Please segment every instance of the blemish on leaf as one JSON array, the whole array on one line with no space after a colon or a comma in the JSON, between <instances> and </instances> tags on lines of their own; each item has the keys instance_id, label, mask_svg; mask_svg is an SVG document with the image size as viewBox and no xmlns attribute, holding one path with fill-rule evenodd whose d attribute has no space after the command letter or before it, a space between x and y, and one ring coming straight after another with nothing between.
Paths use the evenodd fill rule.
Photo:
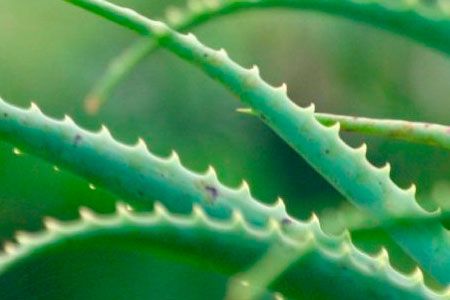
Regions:
<instances>
[{"instance_id":1,"label":"blemish on leaf","mask_svg":"<svg viewBox=\"0 0 450 300\"><path fill-rule=\"evenodd\" d=\"M284 218L281 220L281 224L284 226L286 226L292 224L292 220L288 218Z\"/></svg>"},{"instance_id":2,"label":"blemish on leaf","mask_svg":"<svg viewBox=\"0 0 450 300\"><path fill-rule=\"evenodd\" d=\"M76 134L73 140L73 142L74 146L78 146L80 143L82 139L82 136L80 134Z\"/></svg>"},{"instance_id":3,"label":"blemish on leaf","mask_svg":"<svg viewBox=\"0 0 450 300\"><path fill-rule=\"evenodd\" d=\"M214 200L219 196L219 192L217 188L213 186L208 185L204 187L206 188L205 189L213 200Z\"/></svg>"}]
</instances>

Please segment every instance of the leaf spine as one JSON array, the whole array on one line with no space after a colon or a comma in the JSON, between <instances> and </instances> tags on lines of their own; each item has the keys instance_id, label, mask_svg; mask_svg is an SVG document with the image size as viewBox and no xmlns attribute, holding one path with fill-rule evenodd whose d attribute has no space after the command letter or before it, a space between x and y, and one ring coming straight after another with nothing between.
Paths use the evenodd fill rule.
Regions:
<instances>
[{"instance_id":1,"label":"leaf spine","mask_svg":"<svg viewBox=\"0 0 450 300\"><path fill-rule=\"evenodd\" d=\"M30 104L29 111L32 112L39 114L42 114L42 112L35 102L31 102Z\"/></svg>"},{"instance_id":2,"label":"leaf spine","mask_svg":"<svg viewBox=\"0 0 450 300\"><path fill-rule=\"evenodd\" d=\"M60 229L60 225L58 221L56 219L49 217L45 217L43 220L44 227L49 231L51 232L55 232L59 230L57 229ZM81 217L81 214L80 215Z\"/></svg>"},{"instance_id":3,"label":"leaf spine","mask_svg":"<svg viewBox=\"0 0 450 300\"><path fill-rule=\"evenodd\" d=\"M310 105L304 108L303 107L303 111L304 111L310 114L314 114L315 112L315 105L314 103L310 103Z\"/></svg>"},{"instance_id":4,"label":"leaf spine","mask_svg":"<svg viewBox=\"0 0 450 300\"><path fill-rule=\"evenodd\" d=\"M70 116L66 114L65 116L64 114L63 123L64 123L70 127L77 127L77 126L73 120Z\"/></svg>"},{"instance_id":5,"label":"leaf spine","mask_svg":"<svg viewBox=\"0 0 450 300\"><path fill-rule=\"evenodd\" d=\"M167 162L173 163L177 165L181 165L181 163L178 153L174 150L173 149L170 155L167 160L169 161Z\"/></svg>"},{"instance_id":6,"label":"leaf spine","mask_svg":"<svg viewBox=\"0 0 450 300\"><path fill-rule=\"evenodd\" d=\"M12 242L8 241L6 242L5 242L3 246L4 250L4 252L8 254L9 255L16 255L19 251L17 245Z\"/></svg>"},{"instance_id":7,"label":"leaf spine","mask_svg":"<svg viewBox=\"0 0 450 300\"><path fill-rule=\"evenodd\" d=\"M391 169L391 164L388 162L386 162L386 164L380 168L380 171L387 176L390 177Z\"/></svg>"},{"instance_id":8,"label":"leaf spine","mask_svg":"<svg viewBox=\"0 0 450 300\"><path fill-rule=\"evenodd\" d=\"M355 153L356 153L361 156L365 158L367 153L367 145L366 143L362 143L360 147L354 148Z\"/></svg>"},{"instance_id":9,"label":"leaf spine","mask_svg":"<svg viewBox=\"0 0 450 300\"><path fill-rule=\"evenodd\" d=\"M138 138L138 139L135 145L134 146L135 149L140 152L147 153L149 152L148 147L146 143L143 138Z\"/></svg>"}]
</instances>

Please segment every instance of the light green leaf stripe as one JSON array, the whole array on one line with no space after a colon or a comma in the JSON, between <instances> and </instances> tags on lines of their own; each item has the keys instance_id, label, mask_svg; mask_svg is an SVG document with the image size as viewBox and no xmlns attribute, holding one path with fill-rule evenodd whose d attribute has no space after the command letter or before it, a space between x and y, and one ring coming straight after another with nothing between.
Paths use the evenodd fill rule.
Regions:
<instances>
[{"instance_id":1,"label":"light green leaf stripe","mask_svg":"<svg viewBox=\"0 0 450 300\"><path fill-rule=\"evenodd\" d=\"M423 0L277 0L194 0L188 2L187 8L183 10L172 8L168 10L165 18L170 26L178 31L183 31L217 17L248 9L259 9L279 7L289 9L312 10L337 15L367 23L411 38L447 54L450 52L450 3L446 0L427 1ZM109 94L115 87L138 63L159 46L154 38L140 40L128 48L110 64L106 72L100 79L87 98L86 105L86 110L91 113L95 113L106 100Z\"/></svg>"},{"instance_id":2,"label":"light green leaf stripe","mask_svg":"<svg viewBox=\"0 0 450 300\"><path fill-rule=\"evenodd\" d=\"M161 45L169 49L182 58L199 66L212 78L219 80L257 113L259 117L286 141L351 202L370 213L381 221L399 217L434 215L436 213L428 213L418 205L415 199L415 187L405 190L398 187L389 177L390 167L376 168L366 160L366 146L356 149L351 148L339 138L339 126L326 127L319 123L314 116L314 105L307 108L300 108L288 98L285 85L275 88L263 81L256 66L248 70L231 61L224 49L217 51L209 48L199 42L193 34L182 35L176 32L163 23L150 20L132 10L120 7L102 0L64 0L89 10L144 35L157 37ZM428 272L443 283L450 283L450 237L448 232L437 220L424 225L407 222L388 230L399 245Z\"/></svg>"},{"instance_id":3,"label":"light green leaf stripe","mask_svg":"<svg viewBox=\"0 0 450 300\"><path fill-rule=\"evenodd\" d=\"M80 211L81 220L65 223L47 218L44 222L47 229L39 233L29 233L19 232L16 237L17 244L8 242L5 247L6 252L0 256L0 282L6 286L0 286L0 293L9 293L8 278L14 278L13 274L22 264L32 269L33 261L59 253L66 253L74 245L83 245L83 253L89 253L91 248L98 252L98 240L105 247L119 248L123 245L134 251L162 250L169 257L187 262L201 267L205 265L230 276L252 265L252 260L262 256L271 246L276 245L291 253L302 253L298 260L293 262L291 269L282 276L271 288L289 297L301 298L334 297L339 294L347 299L358 299L364 294L386 299L449 299L450 290L436 292L424 286L422 273L418 269L410 275L400 274L391 267L387 253L384 249L375 257L364 254L353 245L348 235L337 237L329 237L321 229L318 220L314 217L303 224L305 231L301 239L294 240L284 234L279 223L272 219L266 227L257 229L246 223L238 211L234 212L230 219L222 221L210 220L200 207L196 206L190 216L180 216L169 213L163 206L156 203L154 213L134 213L125 205L119 205L116 213L112 215L97 215L83 207ZM326 289L321 288L323 282L334 282Z\"/></svg>"}]
</instances>

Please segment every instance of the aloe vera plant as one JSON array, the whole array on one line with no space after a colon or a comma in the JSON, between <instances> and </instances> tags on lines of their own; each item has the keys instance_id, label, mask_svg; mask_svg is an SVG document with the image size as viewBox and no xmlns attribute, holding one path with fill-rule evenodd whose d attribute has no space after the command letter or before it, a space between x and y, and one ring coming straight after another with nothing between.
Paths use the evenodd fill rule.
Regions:
<instances>
[{"instance_id":1,"label":"aloe vera plant","mask_svg":"<svg viewBox=\"0 0 450 300\"><path fill-rule=\"evenodd\" d=\"M55 170L72 172L87 180L91 189L104 188L122 200L115 211L103 216L81 207L77 220L66 222L44 217L44 229L36 233L17 232L4 247L5 252L0 258L1 298L17 298L30 297L36 287L49 285L44 272L56 270L65 276L75 270L82 276L95 270L96 253L106 253L112 269L126 255L136 256L145 263L153 256L221 274L229 282L223 297L230 299L332 298L337 296L358 299L363 295L374 298L405 299L449 299L450 267L450 236L441 222L449 216L446 207L429 212L416 202L416 188L402 189L390 179L390 164L378 169L366 159L366 143L358 148L349 147L339 136L339 129L396 138L437 147L444 151L450 150L450 132L448 126L436 124L395 120L384 120L316 113L313 104L305 108L295 105L288 96L286 84L274 88L261 78L258 67L244 68L230 58L225 50L215 50L200 42L192 33L183 34L178 31L223 14L230 14L244 8L278 7L312 9L345 16L402 34L443 52L448 52L448 4L441 1L434 3L334 1L218 1L190 2L190 10L185 14L172 10L168 18L173 29L163 22L151 20L132 10L101 0L64 0L146 36L143 40L122 56L86 101L89 112L96 112L114 85L146 55L158 46L162 46L183 59L197 66L236 95L245 107L237 110L258 117L290 146L344 197L361 211L356 226L352 227L351 214L345 214L350 228L339 235L331 235L323 231L316 214L305 222L287 213L285 201L280 198L272 205L265 204L252 195L245 180L238 189L230 187L219 180L213 167L201 174L183 166L176 151L166 158L151 153L142 137L133 145L117 141L104 125L96 132L80 127L67 115L62 119L49 118L33 102L27 110L0 100L0 138L13 145L15 154L30 153L55 165ZM417 266L412 274L405 274L392 266L385 248L375 255L368 254L353 245L350 231L366 221L374 222L373 229L385 232ZM440 285L441 289L427 285L424 276ZM56 204L49 203L49 208L57 209ZM14 292L6 287L18 286ZM76 281L76 274L69 277ZM137 298L145 297L137 292Z\"/></svg>"}]
</instances>

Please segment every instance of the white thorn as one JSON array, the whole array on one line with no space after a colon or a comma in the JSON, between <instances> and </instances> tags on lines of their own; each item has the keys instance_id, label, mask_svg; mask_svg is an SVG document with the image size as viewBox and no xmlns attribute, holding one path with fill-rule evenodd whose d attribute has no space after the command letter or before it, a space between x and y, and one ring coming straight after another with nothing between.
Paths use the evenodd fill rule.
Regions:
<instances>
[{"instance_id":1,"label":"white thorn","mask_svg":"<svg viewBox=\"0 0 450 300\"><path fill-rule=\"evenodd\" d=\"M286 83L282 83L282 85L281 85L276 89L282 92L283 94L287 94L287 87Z\"/></svg>"},{"instance_id":2,"label":"white thorn","mask_svg":"<svg viewBox=\"0 0 450 300\"><path fill-rule=\"evenodd\" d=\"M205 173L205 177L207 177L213 179L217 179L218 177L217 178L217 173L214 167L210 165L209 164L208 168Z\"/></svg>"},{"instance_id":3,"label":"white thorn","mask_svg":"<svg viewBox=\"0 0 450 300\"><path fill-rule=\"evenodd\" d=\"M238 189L241 193L243 193L247 195L250 195L251 191L250 193L250 188L248 182L246 180L242 180L241 184Z\"/></svg>"},{"instance_id":4,"label":"white thorn","mask_svg":"<svg viewBox=\"0 0 450 300\"><path fill-rule=\"evenodd\" d=\"M406 192L414 196L416 195L417 188L415 184L413 182L410 187L406 189Z\"/></svg>"},{"instance_id":5,"label":"white thorn","mask_svg":"<svg viewBox=\"0 0 450 300\"><path fill-rule=\"evenodd\" d=\"M32 241L32 239L29 234L23 231L17 231L15 235L15 238L19 244L25 245Z\"/></svg>"},{"instance_id":6,"label":"white thorn","mask_svg":"<svg viewBox=\"0 0 450 300\"><path fill-rule=\"evenodd\" d=\"M82 219L86 221L91 221L96 219L95 214L89 209L85 207L80 207L79 209L79 213Z\"/></svg>"},{"instance_id":7,"label":"white thorn","mask_svg":"<svg viewBox=\"0 0 450 300\"><path fill-rule=\"evenodd\" d=\"M316 225L320 227L320 222L318 217L316 213L314 212L313 211L310 217L307 222L308 223L312 225Z\"/></svg>"},{"instance_id":8,"label":"white thorn","mask_svg":"<svg viewBox=\"0 0 450 300\"><path fill-rule=\"evenodd\" d=\"M186 34L186 38L190 40L190 41L195 43L199 43L198 38L192 33L190 32Z\"/></svg>"},{"instance_id":9,"label":"white thorn","mask_svg":"<svg viewBox=\"0 0 450 300\"><path fill-rule=\"evenodd\" d=\"M70 126L75 126L75 122L73 120L70 116L66 114L65 116L64 114L64 117L63 122L69 125Z\"/></svg>"},{"instance_id":10,"label":"white thorn","mask_svg":"<svg viewBox=\"0 0 450 300\"><path fill-rule=\"evenodd\" d=\"M134 147L137 149L139 149L141 151L148 152L148 147L146 143L142 138L138 138L138 140Z\"/></svg>"},{"instance_id":11,"label":"white thorn","mask_svg":"<svg viewBox=\"0 0 450 300\"><path fill-rule=\"evenodd\" d=\"M17 253L18 252L18 248L17 247L14 243L10 242L5 242L3 248L4 246L4 252L10 255L13 255Z\"/></svg>"},{"instance_id":12,"label":"white thorn","mask_svg":"<svg viewBox=\"0 0 450 300\"><path fill-rule=\"evenodd\" d=\"M424 282L424 278L422 270L418 267L416 267L416 268L410 276L411 280L415 283L418 284L422 284Z\"/></svg>"},{"instance_id":13,"label":"white thorn","mask_svg":"<svg viewBox=\"0 0 450 300\"><path fill-rule=\"evenodd\" d=\"M314 114L315 112L315 105L316 104L312 103L310 105L304 108L304 112L305 111L309 113Z\"/></svg>"},{"instance_id":14,"label":"white thorn","mask_svg":"<svg viewBox=\"0 0 450 300\"><path fill-rule=\"evenodd\" d=\"M260 73L259 69L257 65L253 65L249 70L249 72L258 77L259 77Z\"/></svg>"},{"instance_id":15,"label":"white thorn","mask_svg":"<svg viewBox=\"0 0 450 300\"><path fill-rule=\"evenodd\" d=\"M228 57L228 53L227 52L224 48L220 48L217 52L219 55L220 56L224 57L222 58L226 58Z\"/></svg>"},{"instance_id":16,"label":"white thorn","mask_svg":"<svg viewBox=\"0 0 450 300\"><path fill-rule=\"evenodd\" d=\"M389 162L385 162L387 163L382 167L380 169L381 171L389 176L391 171L391 166Z\"/></svg>"},{"instance_id":17,"label":"white thorn","mask_svg":"<svg viewBox=\"0 0 450 300\"><path fill-rule=\"evenodd\" d=\"M124 216L128 216L129 214L132 210L131 206L125 203L118 201L116 204L116 211L118 215Z\"/></svg>"},{"instance_id":18,"label":"white thorn","mask_svg":"<svg viewBox=\"0 0 450 300\"><path fill-rule=\"evenodd\" d=\"M155 215L159 216L166 217L168 216L168 212L166 208L159 202L155 202L154 205L154 211Z\"/></svg>"},{"instance_id":19,"label":"white thorn","mask_svg":"<svg viewBox=\"0 0 450 300\"><path fill-rule=\"evenodd\" d=\"M284 212L285 211L286 211L285 203L283 199L281 197L277 197L276 201L274 205L274 207Z\"/></svg>"},{"instance_id":20,"label":"white thorn","mask_svg":"<svg viewBox=\"0 0 450 300\"><path fill-rule=\"evenodd\" d=\"M329 127L329 131L330 130L335 133L338 134L339 134L341 125L340 122L336 122L335 124Z\"/></svg>"},{"instance_id":21,"label":"white thorn","mask_svg":"<svg viewBox=\"0 0 450 300\"><path fill-rule=\"evenodd\" d=\"M360 147L356 148L355 151L365 157L367 153L367 144L365 143L363 143Z\"/></svg>"},{"instance_id":22,"label":"white thorn","mask_svg":"<svg viewBox=\"0 0 450 300\"><path fill-rule=\"evenodd\" d=\"M60 227L59 222L53 218L49 217L45 217L43 221L45 228L49 231L55 231L59 229Z\"/></svg>"},{"instance_id":23,"label":"white thorn","mask_svg":"<svg viewBox=\"0 0 450 300\"><path fill-rule=\"evenodd\" d=\"M382 247L380 251L376 256L376 260L379 262L381 267L383 267L389 264L389 256L388 252L385 247Z\"/></svg>"},{"instance_id":24,"label":"white thorn","mask_svg":"<svg viewBox=\"0 0 450 300\"><path fill-rule=\"evenodd\" d=\"M181 163L178 153L174 150L173 149L168 159L168 161L178 164L182 164Z\"/></svg>"},{"instance_id":25,"label":"white thorn","mask_svg":"<svg viewBox=\"0 0 450 300\"><path fill-rule=\"evenodd\" d=\"M109 130L106 126L102 124L100 129L99 134L105 136L109 138L112 138L112 136Z\"/></svg>"},{"instance_id":26,"label":"white thorn","mask_svg":"<svg viewBox=\"0 0 450 300\"><path fill-rule=\"evenodd\" d=\"M39 107L33 102L30 103L29 111L36 112L40 114L42 114L42 113Z\"/></svg>"}]
</instances>

